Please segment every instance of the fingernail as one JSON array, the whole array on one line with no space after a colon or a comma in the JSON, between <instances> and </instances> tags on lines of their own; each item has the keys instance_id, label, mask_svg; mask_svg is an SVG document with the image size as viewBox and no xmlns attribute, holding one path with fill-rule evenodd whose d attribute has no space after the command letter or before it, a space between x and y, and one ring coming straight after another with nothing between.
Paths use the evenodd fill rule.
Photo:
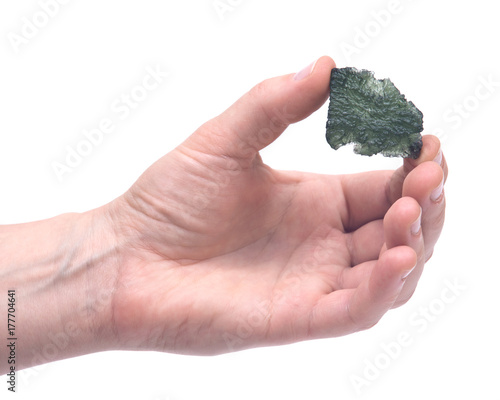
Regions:
<instances>
[{"instance_id":1,"label":"fingernail","mask_svg":"<svg viewBox=\"0 0 500 400\"><path fill-rule=\"evenodd\" d=\"M300 71L295 74L293 78L294 80L298 81L303 79L310 75L314 69L317 60L316 60Z\"/></svg>"},{"instance_id":2,"label":"fingernail","mask_svg":"<svg viewBox=\"0 0 500 400\"><path fill-rule=\"evenodd\" d=\"M443 154L441 148L440 148L438 152L438 153L433 161L439 164L440 165L441 165Z\"/></svg>"},{"instance_id":3,"label":"fingernail","mask_svg":"<svg viewBox=\"0 0 500 400\"><path fill-rule=\"evenodd\" d=\"M405 271L401 277L402 280L405 280L411 273L414 269L415 269L416 265L414 267L407 271Z\"/></svg>"},{"instance_id":4,"label":"fingernail","mask_svg":"<svg viewBox=\"0 0 500 400\"><path fill-rule=\"evenodd\" d=\"M443 194L444 186L444 177L443 179L438 187L437 187L431 192L430 197L431 201L436 202L438 202L441 198Z\"/></svg>"},{"instance_id":5,"label":"fingernail","mask_svg":"<svg viewBox=\"0 0 500 400\"><path fill-rule=\"evenodd\" d=\"M419 216L415 222L413 222L410 228L412 234L414 235L418 235L421 229L421 221L422 211L420 208L420 212Z\"/></svg>"}]
</instances>

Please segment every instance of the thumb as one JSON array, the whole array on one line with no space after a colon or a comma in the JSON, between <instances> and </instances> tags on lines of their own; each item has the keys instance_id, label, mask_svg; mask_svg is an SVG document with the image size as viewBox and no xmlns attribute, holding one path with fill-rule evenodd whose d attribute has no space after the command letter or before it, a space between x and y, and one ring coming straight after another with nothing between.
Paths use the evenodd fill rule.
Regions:
<instances>
[{"instance_id":1,"label":"thumb","mask_svg":"<svg viewBox=\"0 0 500 400\"><path fill-rule=\"evenodd\" d=\"M297 74L290 74L265 80L254 87L220 115L204 124L188 138L184 144L192 149L215 155L243 159L253 159L257 152L271 143L286 129L289 124L302 120L318 109L328 97L331 69L335 67L334 61L329 57L323 56Z\"/></svg>"}]
</instances>

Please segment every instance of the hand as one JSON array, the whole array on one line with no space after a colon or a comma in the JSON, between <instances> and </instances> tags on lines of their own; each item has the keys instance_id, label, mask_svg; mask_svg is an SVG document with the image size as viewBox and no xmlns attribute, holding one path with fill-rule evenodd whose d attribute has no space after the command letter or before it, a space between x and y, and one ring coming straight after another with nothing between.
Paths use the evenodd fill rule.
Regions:
<instances>
[{"instance_id":1,"label":"hand","mask_svg":"<svg viewBox=\"0 0 500 400\"><path fill-rule=\"evenodd\" d=\"M421 155L418 160L406 159L398 170L335 176L273 170L263 162L258 152L276 139L290 124L306 118L327 100L330 72L335 65L329 57L323 57L296 76L288 75L263 81L219 116L203 125L181 145L152 165L124 195L103 208L112 221L120 251L120 265L117 271L112 306L112 328L116 349L148 349L191 354L214 354L257 346L281 344L309 339L339 336L371 327L390 309L406 302L414 291L426 261L430 258L443 225L445 209L443 190L447 167L437 138L425 135Z\"/></svg>"}]
</instances>

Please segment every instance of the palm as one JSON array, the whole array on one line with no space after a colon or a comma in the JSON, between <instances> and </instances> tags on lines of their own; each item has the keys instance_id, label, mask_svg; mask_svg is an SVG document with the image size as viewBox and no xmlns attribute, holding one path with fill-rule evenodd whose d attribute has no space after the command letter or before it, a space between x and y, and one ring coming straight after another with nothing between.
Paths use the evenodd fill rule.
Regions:
<instances>
[{"instance_id":1,"label":"palm","mask_svg":"<svg viewBox=\"0 0 500 400\"><path fill-rule=\"evenodd\" d=\"M150 234L143 246L150 249L146 257L143 252L139 263L123 269L122 282L128 286L132 281L142 289L122 305L124 312L134 314L133 324L144 328L145 332L122 338L130 345L137 346L144 342L144 335L157 346L176 351L202 351L208 347L215 352L250 346L258 341L267 343L302 340L308 337L312 324L322 323L311 318L311 311L327 296L337 291L340 310L355 286L369 271L370 263L363 266L355 277L350 267L368 257L355 254L349 245L353 233L346 233L349 217L340 177L273 171L262 163L258 156L250 167L234 171L223 170L205 177L199 172L207 169L202 156L193 165L183 153L159 160L134 187L142 193L140 198L148 198L152 209L158 204L163 205L144 218ZM158 176L157 169L176 168L172 162L181 164L182 175L177 177L185 188L200 188L188 183L192 179L214 183L213 190L207 190L204 198L195 198L197 190L188 190L170 206L177 211L177 226L172 226L173 218L161 200L167 197L165 181L149 179L149 175ZM345 333L347 313L338 311L338 327L329 327L327 335ZM176 349L172 349L172 336L185 322L186 316L192 316L201 313L174 339ZM171 317L169 304L175 304L183 310L176 319ZM377 240L368 258L378 255L382 242ZM382 230L381 220L367 225ZM153 303L164 305L151 313ZM201 243L198 247L186 247L186 243ZM174 233L167 241L164 235L165 231ZM141 182L149 182L148 187L141 187ZM382 179L390 175L381 171Z\"/></svg>"}]
</instances>

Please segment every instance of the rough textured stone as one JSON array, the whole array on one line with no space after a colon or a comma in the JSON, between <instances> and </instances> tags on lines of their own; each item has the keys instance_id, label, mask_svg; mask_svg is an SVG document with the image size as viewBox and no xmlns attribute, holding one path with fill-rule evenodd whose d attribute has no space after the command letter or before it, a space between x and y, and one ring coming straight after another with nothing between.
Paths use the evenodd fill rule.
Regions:
<instances>
[{"instance_id":1,"label":"rough textured stone","mask_svg":"<svg viewBox=\"0 0 500 400\"><path fill-rule=\"evenodd\" d=\"M330 100L326 130L326 138L331 147L335 150L344 145L354 143L354 153L370 156L381 152L384 156L397 157L395 156L418 158L422 145L423 115L412 102L408 102L405 98L389 79L377 80L371 71L348 68L334 68L331 73L330 90Z\"/></svg>"}]
</instances>

